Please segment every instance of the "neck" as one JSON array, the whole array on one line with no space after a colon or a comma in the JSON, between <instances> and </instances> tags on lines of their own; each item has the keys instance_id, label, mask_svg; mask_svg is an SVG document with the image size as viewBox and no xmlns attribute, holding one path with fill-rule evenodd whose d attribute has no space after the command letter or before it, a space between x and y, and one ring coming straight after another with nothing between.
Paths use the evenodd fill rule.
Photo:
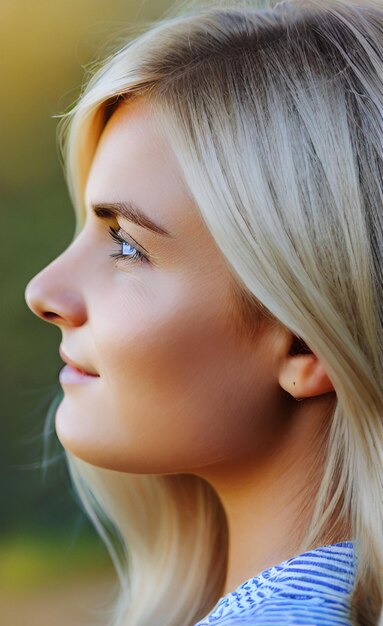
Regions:
<instances>
[{"instance_id":1,"label":"neck","mask_svg":"<svg viewBox=\"0 0 383 626\"><path fill-rule=\"evenodd\" d=\"M300 553L301 543L312 513L324 463L325 436L326 430L321 402L313 402L310 406L309 401L303 415L275 447L260 459L248 459L234 465L213 468L204 476L216 491L223 505L228 522L229 540L227 574L223 595L233 590L245 581L266 569ZM348 525L336 524L322 534L313 548L349 539L350 529ZM313 429L316 420L318 428Z\"/></svg>"}]
</instances>

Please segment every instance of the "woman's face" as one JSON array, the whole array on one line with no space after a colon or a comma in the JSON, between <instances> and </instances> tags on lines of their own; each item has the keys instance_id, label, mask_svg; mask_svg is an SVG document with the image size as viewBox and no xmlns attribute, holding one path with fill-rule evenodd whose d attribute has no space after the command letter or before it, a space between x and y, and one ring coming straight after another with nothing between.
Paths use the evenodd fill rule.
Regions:
<instances>
[{"instance_id":1,"label":"woman's face","mask_svg":"<svg viewBox=\"0 0 383 626\"><path fill-rule=\"evenodd\" d=\"M235 316L236 304L227 265L186 190L179 168L166 139L156 127L146 102L139 100L121 105L110 119L100 139L86 185L86 220L83 229L66 250L31 280L26 289L26 301L34 313L62 329L61 347L67 356L85 369L99 374L76 384L62 381L64 395L56 414L56 432L63 446L75 455L92 464L116 470L139 473L202 472L202 468L264 454L274 440L282 402L281 390L278 384L275 350L281 331L275 324L264 323L253 339L238 335ZM169 234L154 232L120 215L115 216L104 208L111 203L130 203L139 206L144 214ZM109 235L110 226L128 243L121 259L110 258L110 254L121 252L121 246Z\"/></svg>"}]
</instances>

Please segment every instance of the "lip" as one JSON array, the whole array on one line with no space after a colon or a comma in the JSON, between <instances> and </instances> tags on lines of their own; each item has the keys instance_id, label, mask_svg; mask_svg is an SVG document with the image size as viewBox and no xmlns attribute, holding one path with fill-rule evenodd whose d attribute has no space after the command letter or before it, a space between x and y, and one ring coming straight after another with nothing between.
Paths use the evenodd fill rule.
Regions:
<instances>
[{"instance_id":1,"label":"lip","mask_svg":"<svg viewBox=\"0 0 383 626\"><path fill-rule=\"evenodd\" d=\"M85 383L96 380L100 377L98 375L86 374L75 368L70 365L66 365L59 371L59 380L62 385L72 384Z\"/></svg>"},{"instance_id":2,"label":"lip","mask_svg":"<svg viewBox=\"0 0 383 626\"><path fill-rule=\"evenodd\" d=\"M87 370L78 363L69 358L66 354L61 346L59 348L59 352L61 359L68 365L62 369L60 373L60 381L61 379L61 372L65 372L70 373L72 377L76 374L77 378L79 375L83 378L96 378L100 376L96 372Z\"/></svg>"}]
</instances>

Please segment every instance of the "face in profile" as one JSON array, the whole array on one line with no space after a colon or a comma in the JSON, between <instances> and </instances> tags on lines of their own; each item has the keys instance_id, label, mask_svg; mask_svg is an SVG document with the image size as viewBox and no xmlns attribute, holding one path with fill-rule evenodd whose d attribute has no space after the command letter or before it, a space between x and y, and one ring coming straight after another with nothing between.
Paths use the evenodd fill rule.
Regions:
<instances>
[{"instance_id":1,"label":"face in profile","mask_svg":"<svg viewBox=\"0 0 383 626\"><path fill-rule=\"evenodd\" d=\"M81 368L96 375L73 380L62 375L63 398L56 412L56 432L63 446L75 455L94 465L127 472L150 473L201 472L209 466L228 464L247 457L260 458L275 436L281 408L274 346L280 332L275 325L265 322L253 339L238 336L235 299L228 267L185 187L179 167L165 137L156 126L155 118L145 101L138 99L118 107L108 122L99 142L87 181L85 193L86 217L82 230L68 248L29 282L26 291L26 301L33 312L62 330L62 352ZM150 229L143 219L135 221L126 211L134 205L151 221ZM125 206L125 215L115 212L121 205Z\"/></svg>"}]
</instances>

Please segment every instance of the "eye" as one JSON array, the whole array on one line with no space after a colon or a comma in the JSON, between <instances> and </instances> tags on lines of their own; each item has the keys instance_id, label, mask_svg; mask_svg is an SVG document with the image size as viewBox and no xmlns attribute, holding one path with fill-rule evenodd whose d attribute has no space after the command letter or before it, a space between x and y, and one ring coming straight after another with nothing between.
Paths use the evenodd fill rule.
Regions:
<instances>
[{"instance_id":1,"label":"eye","mask_svg":"<svg viewBox=\"0 0 383 626\"><path fill-rule=\"evenodd\" d=\"M144 262L148 260L141 251L128 241L124 239L118 234L117 230L110 226L109 229L109 233L113 240L119 243L121 247L121 251L117 253L110 254L109 256L117 261L120 259L127 261L141 262L140 263Z\"/></svg>"}]
</instances>

